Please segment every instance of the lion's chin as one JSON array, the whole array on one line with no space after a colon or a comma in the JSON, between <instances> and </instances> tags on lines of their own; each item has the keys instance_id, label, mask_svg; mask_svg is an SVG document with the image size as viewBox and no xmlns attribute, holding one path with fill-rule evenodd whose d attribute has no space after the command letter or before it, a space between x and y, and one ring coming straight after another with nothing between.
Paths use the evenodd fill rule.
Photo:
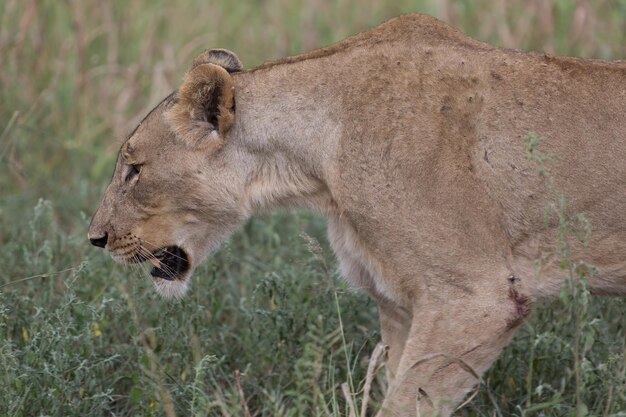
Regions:
<instances>
[{"instance_id":1,"label":"lion's chin","mask_svg":"<svg viewBox=\"0 0 626 417\"><path fill-rule=\"evenodd\" d=\"M157 293L165 299L174 300L183 298L189 289L191 280L191 271L182 275L175 280L168 280L160 278L153 278L152 281Z\"/></svg>"},{"instance_id":2,"label":"lion's chin","mask_svg":"<svg viewBox=\"0 0 626 417\"><path fill-rule=\"evenodd\" d=\"M153 284L158 294L166 299L181 299L187 292L190 286L191 276L193 270L191 257L188 251L179 246L168 246L154 252L150 261L153 266L149 272L152 278Z\"/></svg>"}]
</instances>

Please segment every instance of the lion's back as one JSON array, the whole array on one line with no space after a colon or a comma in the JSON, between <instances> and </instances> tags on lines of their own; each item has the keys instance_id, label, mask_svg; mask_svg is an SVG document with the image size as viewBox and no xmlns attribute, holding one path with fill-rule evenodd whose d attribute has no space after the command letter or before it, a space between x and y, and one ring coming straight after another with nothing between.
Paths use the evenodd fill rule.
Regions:
<instances>
[{"instance_id":1,"label":"lion's back","mask_svg":"<svg viewBox=\"0 0 626 417\"><path fill-rule=\"evenodd\" d=\"M414 47L420 49L426 46L439 46L458 47L483 50L491 50L496 48L471 38L445 23L431 16L417 13L410 13L393 18L367 31L352 36L331 45L301 54L291 56L274 61L267 62L251 70L254 71L266 69L276 66L327 57L339 53L345 52L366 51L373 47L388 47L402 45L408 48Z\"/></svg>"}]
</instances>

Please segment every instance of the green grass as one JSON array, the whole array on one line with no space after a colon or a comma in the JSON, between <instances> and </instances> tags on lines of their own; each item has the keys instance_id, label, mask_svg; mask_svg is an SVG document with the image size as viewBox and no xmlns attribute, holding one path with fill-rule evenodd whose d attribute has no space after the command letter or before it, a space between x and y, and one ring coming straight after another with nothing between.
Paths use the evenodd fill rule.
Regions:
<instances>
[{"instance_id":1,"label":"green grass","mask_svg":"<svg viewBox=\"0 0 626 417\"><path fill-rule=\"evenodd\" d=\"M340 384L348 382L354 393L362 387L370 355L379 338L375 303L363 294L351 290L340 280L326 240L324 220L300 211L253 218L195 273L192 294L176 304L160 300L142 270L122 268L86 241L86 227L112 171L118 144L145 112L176 86L193 57L205 47L226 47L236 52L246 67L334 42L405 11L421 11L439 15L475 37L504 46L605 58L626 57L626 2L620 0L533 2L518 0L503 1L398 1L391 5L372 0L228 2L189 1L182 5L164 1L32 1L0 0L0 363L0 415L237 416L246 414L265 416L349 415ZM622 299L566 296L538 308L485 378L477 398L459 413L470 416L575 415L626 416L626 302ZM382 384L376 379L371 402L381 400ZM354 395L358 406L363 395Z\"/></svg>"}]
</instances>

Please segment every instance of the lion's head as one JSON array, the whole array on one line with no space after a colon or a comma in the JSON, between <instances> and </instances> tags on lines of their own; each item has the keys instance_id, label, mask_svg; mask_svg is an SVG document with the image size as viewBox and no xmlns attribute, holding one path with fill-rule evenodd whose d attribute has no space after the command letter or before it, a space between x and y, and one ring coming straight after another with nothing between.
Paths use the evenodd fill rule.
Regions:
<instances>
[{"instance_id":1,"label":"lion's head","mask_svg":"<svg viewBox=\"0 0 626 417\"><path fill-rule=\"evenodd\" d=\"M92 244L108 249L115 261L126 263L150 262L152 266L150 273L157 289L163 296L181 296L187 290L190 275L199 262L248 215L239 200L244 182L238 170L239 164L237 151L224 145L234 121L235 110L232 73L241 70L241 63L233 53L223 50L210 50L197 57L179 89L154 108L139 125L121 147L112 179L90 224L88 236Z\"/></svg>"}]
</instances>

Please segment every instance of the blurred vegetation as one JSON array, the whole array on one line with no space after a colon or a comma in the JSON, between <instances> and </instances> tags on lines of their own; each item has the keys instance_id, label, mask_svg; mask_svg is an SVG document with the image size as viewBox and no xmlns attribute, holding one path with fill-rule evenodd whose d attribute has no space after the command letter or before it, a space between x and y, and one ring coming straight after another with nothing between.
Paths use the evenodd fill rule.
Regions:
<instances>
[{"instance_id":1,"label":"blurred vegetation","mask_svg":"<svg viewBox=\"0 0 626 417\"><path fill-rule=\"evenodd\" d=\"M626 57L626 1L622 0L416 0L385 3L373 0L271 0L248 2L80 0L0 0L0 329L0 415L163 416L252 416L349 415L341 384L348 381L358 406L369 357L379 338L375 304L367 296L350 290L339 278L325 236L325 220L299 211L255 218L240 230L195 274L192 295L174 304L157 298L143 270L122 268L86 242L86 227L112 172L119 143L143 115L176 86L193 57L206 47L224 47L236 52L246 67L335 42L403 12L416 11L434 14L481 40L506 47L610 59ZM555 301L539 308L487 375L476 399L458 413L474 416L585 415L626 416L625 300L595 297L572 302ZM374 405L382 398L383 382L377 377L370 402Z\"/></svg>"}]
</instances>

